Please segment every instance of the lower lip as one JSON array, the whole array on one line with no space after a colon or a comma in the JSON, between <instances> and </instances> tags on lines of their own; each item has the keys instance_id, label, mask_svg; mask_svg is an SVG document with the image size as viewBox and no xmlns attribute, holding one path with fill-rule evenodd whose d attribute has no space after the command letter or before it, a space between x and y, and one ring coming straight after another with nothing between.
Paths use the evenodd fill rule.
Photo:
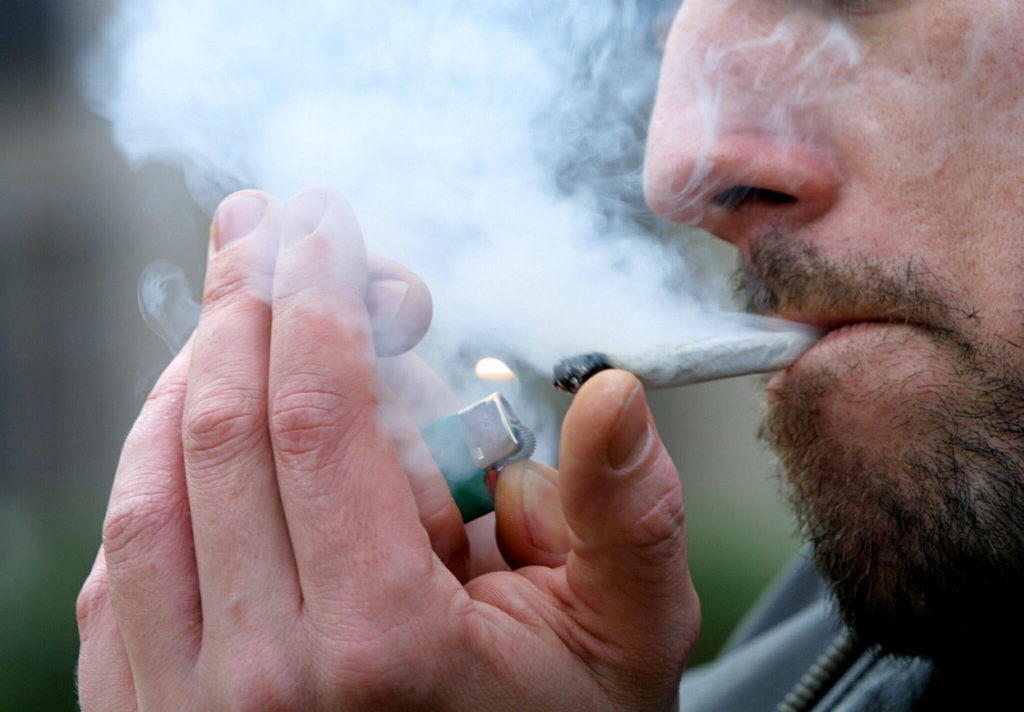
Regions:
<instances>
[{"instance_id":1,"label":"lower lip","mask_svg":"<svg viewBox=\"0 0 1024 712\"><path fill-rule=\"evenodd\" d=\"M815 354L819 354L824 349L846 340L853 339L880 328L913 328L912 325L902 323L873 321L864 321L844 325L831 330L827 333L810 349L788 368L775 372L768 381L768 389L781 385L792 371L799 368L803 360Z\"/></svg>"}]
</instances>

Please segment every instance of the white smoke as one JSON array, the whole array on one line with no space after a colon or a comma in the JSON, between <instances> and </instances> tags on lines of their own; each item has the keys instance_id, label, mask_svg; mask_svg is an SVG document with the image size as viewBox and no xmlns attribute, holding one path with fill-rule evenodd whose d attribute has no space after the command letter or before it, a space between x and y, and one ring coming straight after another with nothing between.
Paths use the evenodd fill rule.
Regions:
<instances>
[{"instance_id":1,"label":"white smoke","mask_svg":"<svg viewBox=\"0 0 1024 712\"><path fill-rule=\"evenodd\" d=\"M640 191L643 138L658 69L656 34L677 3L646 0L374 0L293 0L283 3L230 0L123 0L83 74L96 109L111 120L117 142L134 165L160 161L181 167L195 198L210 210L228 191L253 185L285 197L305 184L327 183L345 192L359 217L370 249L403 262L422 276L435 296L435 322L421 353L467 395L473 361L495 355L514 364L522 377L549 377L552 365L565 355L628 346L631 351L684 333L688 337L751 328L705 313L726 303L723 279L709 280L701 249L689 234L668 233L643 210ZM159 282L182 285L161 266L142 285L143 309L169 342L179 343L187 328L160 319L193 320L195 309L166 301Z\"/></svg>"}]
</instances>

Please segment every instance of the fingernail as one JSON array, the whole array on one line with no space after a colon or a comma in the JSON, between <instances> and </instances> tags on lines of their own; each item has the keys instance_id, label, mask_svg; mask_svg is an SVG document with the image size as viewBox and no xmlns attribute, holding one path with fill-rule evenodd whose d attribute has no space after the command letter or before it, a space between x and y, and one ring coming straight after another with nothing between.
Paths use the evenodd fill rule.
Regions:
<instances>
[{"instance_id":1,"label":"fingernail","mask_svg":"<svg viewBox=\"0 0 1024 712\"><path fill-rule=\"evenodd\" d=\"M288 207L288 226L286 239L290 241L298 240L314 232L321 223L326 212L328 204L327 196L322 193L307 190L299 193L290 200Z\"/></svg>"},{"instance_id":2,"label":"fingernail","mask_svg":"<svg viewBox=\"0 0 1024 712\"><path fill-rule=\"evenodd\" d=\"M409 290L409 283L396 279L381 279L372 281L368 288L366 302L375 329L379 330L384 329L393 322L401 309Z\"/></svg>"},{"instance_id":3,"label":"fingernail","mask_svg":"<svg viewBox=\"0 0 1024 712\"><path fill-rule=\"evenodd\" d=\"M565 554L570 550L570 543L557 486L543 475L526 466L522 474L522 500L525 517L531 541L536 548L550 553Z\"/></svg>"},{"instance_id":4,"label":"fingernail","mask_svg":"<svg viewBox=\"0 0 1024 712\"><path fill-rule=\"evenodd\" d=\"M219 206L213 223L212 238L214 249L220 251L233 242L251 233L260 224L266 211L266 201L252 194L243 194L229 197Z\"/></svg>"},{"instance_id":5,"label":"fingernail","mask_svg":"<svg viewBox=\"0 0 1024 712\"><path fill-rule=\"evenodd\" d=\"M647 417L647 409L641 386L637 384L627 397L620 413L618 421L608 443L607 458L609 466L615 470L625 469L641 457L646 450L650 439L650 430Z\"/></svg>"}]
</instances>

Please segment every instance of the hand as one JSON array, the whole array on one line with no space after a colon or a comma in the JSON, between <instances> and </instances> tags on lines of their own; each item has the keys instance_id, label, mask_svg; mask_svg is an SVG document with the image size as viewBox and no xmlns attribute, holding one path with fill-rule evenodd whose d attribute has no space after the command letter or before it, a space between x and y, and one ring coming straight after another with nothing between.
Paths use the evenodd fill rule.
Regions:
<instances>
[{"instance_id":1,"label":"hand","mask_svg":"<svg viewBox=\"0 0 1024 712\"><path fill-rule=\"evenodd\" d=\"M326 189L307 189L282 207L269 197L252 191L229 197L215 219L202 318L192 341L164 372L125 442L104 525L103 546L79 598L80 635L79 687L83 711L164 710L610 709L667 709L675 703L676 686L699 625L699 608L686 563L682 497L677 474L660 442L637 380L623 372L606 372L591 380L577 396L563 426L559 473L523 464L501 475L497 503L504 549L525 568L482 574L463 584L436 552L458 511L437 494L436 472L409 473L410 451L395 445L413 425L400 399L378 378L373 343L371 270L354 217L343 200Z\"/></svg>"}]
</instances>

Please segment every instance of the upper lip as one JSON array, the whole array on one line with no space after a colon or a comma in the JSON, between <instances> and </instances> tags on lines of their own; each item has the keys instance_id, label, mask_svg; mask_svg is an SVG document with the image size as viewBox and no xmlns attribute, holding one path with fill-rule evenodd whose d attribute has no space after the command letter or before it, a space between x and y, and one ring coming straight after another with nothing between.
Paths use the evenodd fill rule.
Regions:
<instances>
[{"instance_id":1,"label":"upper lip","mask_svg":"<svg viewBox=\"0 0 1024 712\"><path fill-rule=\"evenodd\" d=\"M803 312L799 310L785 310L780 313L773 315L779 318L813 326L827 332L855 324L865 323L898 324L923 327L928 326L905 315L896 313L848 311L820 312Z\"/></svg>"}]
</instances>

